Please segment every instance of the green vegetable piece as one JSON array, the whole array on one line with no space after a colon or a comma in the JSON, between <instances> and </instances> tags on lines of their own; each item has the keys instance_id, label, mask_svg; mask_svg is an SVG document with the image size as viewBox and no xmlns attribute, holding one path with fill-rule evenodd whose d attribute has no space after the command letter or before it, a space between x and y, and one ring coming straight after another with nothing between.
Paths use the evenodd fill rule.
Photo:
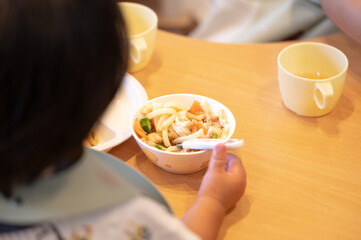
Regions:
<instances>
[{"instance_id":1,"label":"green vegetable piece","mask_svg":"<svg viewBox=\"0 0 361 240\"><path fill-rule=\"evenodd\" d=\"M214 133L214 134L212 138L214 139L218 139L219 137L217 133Z\"/></svg>"},{"instance_id":2,"label":"green vegetable piece","mask_svg":"<svg viewBox=\"0 0 361 240\"><path fill-rule=\"evenodd\" d=\"M142 128L146 133L150 133L151 132L153 125L152 127L152 123L150 119L148 118L144 118L140 119L140 124Z\"/></svg>"},{"instance_id":3,"label":"green vegetable piece","mask_svg":"<svg viewBox=\"0 0 361 240\"><path fill-rule=\"evenodd\" d=\"M158 144L154 147L160 150L165 151L166 149L162 146Z\"/></svg>"}]
</instances>

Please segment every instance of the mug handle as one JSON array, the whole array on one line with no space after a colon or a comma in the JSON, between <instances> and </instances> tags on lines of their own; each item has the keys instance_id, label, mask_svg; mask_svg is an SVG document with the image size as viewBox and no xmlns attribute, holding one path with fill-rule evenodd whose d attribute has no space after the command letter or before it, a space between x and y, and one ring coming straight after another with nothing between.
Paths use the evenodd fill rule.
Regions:
<instances>
[{"instance_id":1,"label":"mug handle","mask_svg":"<svg viewBox=\"0 0 361 240\"><path fill-rule=\"evenodd\" d=\"M332 85L330 82L319 82L315 84L314 93L314 98L315 102L319 109L323 109L331 105L332 104L332 100L334 93Z\"/></svg>"},{"instance_id":2,"label":"mug handle","mask_svg":"<svg viewBox=\"0 0 361 240\"><path fill-rule=\"evenodd\" d=\"M130 56L132 60L135 64L138 64L141 60L145 50L147 49L147 45L145 40L143 39L145 38L139 38L131 40L130 41L130 48L131 46L130 52ZM135 49L136 53L136 54L134 57L132 49Z\"/></svg>"}]
</instances>

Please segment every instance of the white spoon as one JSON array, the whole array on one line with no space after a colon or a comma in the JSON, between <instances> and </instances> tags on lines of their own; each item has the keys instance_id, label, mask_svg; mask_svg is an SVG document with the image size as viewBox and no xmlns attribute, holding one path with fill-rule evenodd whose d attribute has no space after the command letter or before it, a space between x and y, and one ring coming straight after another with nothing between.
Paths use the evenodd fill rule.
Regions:
<instances>
[{"instance_id":1,"label":"white spoon","mask_svg":"<svg viewBox=\"0 0 361 240\"><path fill-rule=\"evenodd\" d=\"M224 143L228 150L233 150L241 148L244 144L244 140L242 139L194 139L190 139L192 140L187 140L178 145L182 146L185 149L212 149L219 143Z\"/></svg>"}]
</instances>

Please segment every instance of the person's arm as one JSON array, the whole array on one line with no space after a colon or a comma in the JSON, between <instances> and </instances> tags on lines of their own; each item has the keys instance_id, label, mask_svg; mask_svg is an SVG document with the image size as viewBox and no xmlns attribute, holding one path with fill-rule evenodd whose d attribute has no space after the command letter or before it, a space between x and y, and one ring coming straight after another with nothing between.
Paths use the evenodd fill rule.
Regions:
<instances>
[{"instance_id":1,"label":"person's arm","mask_svg":"<svg viewBox=\"0 0 361 240\"><path fill-rule=\"evenodd\" d=\"M204 240L213 240L217 238L218 232L227 210L236 204L243 195L246 187L246 173L241 161L237 156L231 154L227 154L227 150L224 144L218 144L213 152L210 162L210 164L201 185L196 202L194 204L185 215L182 220L186 226L198 235Z\"/></svg>"},{"instance_id":2,"label":"person's arm","mask_svg":"<svg viewBox=\"0 0 361 240\"><path fill-rule=\"evenodd\" d=\"M326 14L331 20L337 26L344 32L356 41L361 44L361 0L320 0L322 6Z\"/></svg>"}]
</instances>

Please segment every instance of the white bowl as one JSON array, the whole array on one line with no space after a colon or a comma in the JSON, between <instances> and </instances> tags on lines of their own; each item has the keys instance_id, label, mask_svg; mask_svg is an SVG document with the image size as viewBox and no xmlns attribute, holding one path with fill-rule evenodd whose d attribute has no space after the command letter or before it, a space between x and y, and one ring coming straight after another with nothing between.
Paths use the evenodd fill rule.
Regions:
<instances>
[{"instance_id":1,"label":"white bowl","mask_svg":"<svg viewBox=\"0 0 361 240\"><path fill-rule=\"evenodd\" d=\"M208 164L212 151L202 151L186 153L182 153L166 152L150 146L140 140L136 133L134 131L133 125L136 118L140 119L143 115L139 112L142 107L140 107L135 113L131 119L131 129L133 137L135 138L139 146L150 160L159 167L169 172L181 174L193 173L199 171L208 166ZM234 132L236 124L235 119L231 111L225 106L216 100L203 96L191 94L174 94L158 97L147 102L142 106L154 102L161 103L174 102L178 102L190 107L195 99L200 102L205 101L209 104L213 112L217 113L219 109L224 109L228 119L230 127L230 130L227 139L231 138Z\"/></svg>"}]
</instances>

